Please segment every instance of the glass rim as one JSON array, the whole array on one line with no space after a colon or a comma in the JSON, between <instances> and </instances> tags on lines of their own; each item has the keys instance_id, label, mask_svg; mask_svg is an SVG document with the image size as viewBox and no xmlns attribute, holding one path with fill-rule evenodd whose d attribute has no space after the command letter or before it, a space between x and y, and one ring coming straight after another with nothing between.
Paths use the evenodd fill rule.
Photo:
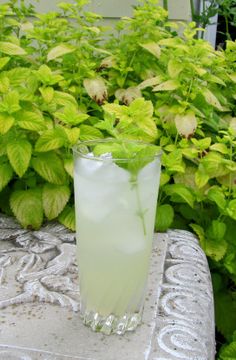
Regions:
<instances>
[{"instance_id":1,"label":"glass rim","mask_svg":"<svg viewBox=\"0 0 236 360\"><path fill-rule=\"evenodd\" d=\"M117 143L121 142L138 144L153 147L151 146L156 147L157 145L140 140L122 139L122 140L110 138L106 138L102 139L99 139L80 141L72 147L73 153L78 155L83 158L90 160L103 161L110 161L108 160L126 162L136 158L135 157L131 158L103 158L100 156L88 156L88 153L86 154L79 150L80 147L87 146L94 144L110 143L112 142ZM143 158L145 159L153 159L153 160L161 157L162 153L163 153L161 149L157 149L157 154L153 155L155 156L149 156Z\"/></svg>"}]
</instances>

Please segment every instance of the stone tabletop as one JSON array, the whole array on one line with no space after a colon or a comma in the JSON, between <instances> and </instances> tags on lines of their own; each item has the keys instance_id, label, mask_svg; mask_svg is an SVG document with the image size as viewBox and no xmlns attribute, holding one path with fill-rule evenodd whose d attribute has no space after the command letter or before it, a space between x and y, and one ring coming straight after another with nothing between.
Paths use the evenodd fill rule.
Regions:
<instances>
[{"instance_id":1,"label":"stone tabletop","mask_svg":"<svg viewBox=\"0 0 236 360\"><path fill-rule=\"evenodd\" d=\"M54 223L47 224L38 231L23 230L13 219L0 215L0 360L7 360L129 360L213 360L215 351L214 332L214 315L211 279L206 258L194 235L189 232L177 230L171 230L164 234L155 234L154 238L147 293L144 310L143 323L135 332L121 336L115 335L107 336L93 332L82 324L79 314L78 271L75 259L75 235L61 225Z\"/></svg>"}]
</instances>

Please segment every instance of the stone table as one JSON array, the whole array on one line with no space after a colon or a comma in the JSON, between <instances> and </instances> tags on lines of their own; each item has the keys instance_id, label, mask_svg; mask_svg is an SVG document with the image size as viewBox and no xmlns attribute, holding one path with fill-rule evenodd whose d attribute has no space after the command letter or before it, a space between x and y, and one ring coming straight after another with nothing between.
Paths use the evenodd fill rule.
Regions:
<instances>
[{"instance_id":1,"label":"stone table","mask_svg":"<svg viewBox=\"0 0 236 360\"><path fill-rule=\"evenodd\" d=\"M211 280L206 258L195 236L189 232L177 230L171 230L164 234L155 234L152 253L147 295L144 308L143 323L135 332L121 336L115 335L107 336L93 332L82 324L79 314L78 272L75 260L75 236L61 225L54 223L47 224L39 231L22 230L13 219L0 215L0 360L70 360L74 359L87 360L213 360L215 352L214 329L214 313Z\"/></svg>"}]
</instances>

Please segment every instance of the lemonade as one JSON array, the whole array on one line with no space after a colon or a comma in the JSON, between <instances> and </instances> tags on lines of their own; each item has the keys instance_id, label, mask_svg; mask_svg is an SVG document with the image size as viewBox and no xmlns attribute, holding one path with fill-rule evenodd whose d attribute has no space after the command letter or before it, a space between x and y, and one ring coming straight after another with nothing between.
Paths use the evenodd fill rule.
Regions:
<instances>
[{"instance_id":1,"label":"lemonade","mask_svg":"<svg viewBox=\"0 0 236 360\"><path fill-rule=\"evenodd\" d=\"M146 285L153 233L160 172L160 158L156 157L138 172L135 183L131 181L131 176L130 172L116 164L110 153L96 157L90 152L85 155L75 157L75 174L74 178L77 228L78 240L78 256L81 302L81 313L85 323L94 329L108 334L112 332L121 333L127 330L132 330L140 323Z\"/></svg>"}]
</instances>

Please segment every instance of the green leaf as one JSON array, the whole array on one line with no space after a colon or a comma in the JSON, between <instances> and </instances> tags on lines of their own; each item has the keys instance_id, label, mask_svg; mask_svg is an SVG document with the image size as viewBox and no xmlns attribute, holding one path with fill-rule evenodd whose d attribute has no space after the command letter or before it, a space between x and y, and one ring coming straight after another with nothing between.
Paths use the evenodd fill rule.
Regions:
<instances>
[{"instance_id":1,"label":"green leaf","mask_svg":"<svg viewBox=\"0 0 236 360\"><path fill-rule=\"evenodd\" d=\"M0 164L0 191L7 185L12 178L13 176L13 171L11 165L7 163L2 163L4 164Z\"/></svg>"},{"instance_id":2,"label":"green leaf","mask_svg":"<svg viewBox=\"0 0 236 360\"><path fill-rule=\"evenodd\" d=\"M198 236L200 241L200 244L202 248L205 252L207 256L211 257L212 259L216 261L220 261L224 256L226 254L227 248L228 247L227 242L223 240L219 241L213 240L205 237L205 233L203 228L197 224L190 224L190 226Z\"/></svg>"},{"instance_id":3,"label":"green leaf","mask_svg":"<svg viewBox=\"0 0 236 360\"><path fill-rule=\"evenodd\" d=\"M20 140L22 139L14 141L8 143L7 146L7 154L11 165L19 177L22 177L26 171L28 169L31 157L32 149L31 143L26 140Z\"/></svg>"},{"instance_id":4,"label":"green leaf","mask_svg":"<svg viewBox=\"0 0 236 360\"><path fill-rule=\"evenodd\" d=\"M171 185L166 185L164 188L165 193L169 196L171 196L172 201L177 202L181 202L179 203L185 202L191 207L193 208L195 199L193 194L191 190L184 185L182 184L169 184Z\"/></svg>"},{"instance_id":5,"label":"green leaf","mask_svg":"<svg viewBox=\"0 0 236 360\"><path fill-rule=\"evenodd\" d=\"M184 68L184 64L174 59L170 59L168 63L168 72L171 78L177 78L180 73L181 72L182 72Z\"/></svg>"},{"instance_id":6,"label":"green leaf","mask_svg":"<svg viewBox=\"0 0 236 360\"><path fill-rule=\"evenodd\" d=\"M42 195L43 207L46 217L50 220L51 220L55 218L61 213L64 208L70 197L70 188L66 185L44 184Z\"/></svg>"},{"instance_id":7,"label":"green leaf","mask_svg":"<svg viewBox=\"0 0 236 360\"><path fill-rule=\"evenodd\" d=\"M48 104L49 103L53 100L54 96L54 91L53 87L49 87L50 86L46 87L40 87L39 90L42 96L44 101Z\"/></svg>"},{"instance_id":8,"label":"green leaf","mask_svg":"<svg viewBox=\"0 0 236 360\"><path fill-rule=\"evenodd\" d=\"M228 205L227 210L228 215L235 220L236 220L236 199L232 200L231 200Z\"/></svg>"},{"instance_id":9,"label":"green leaf","mask_svg":"<svg viewBox=\"0 0 236 360\"><path fill-rule=\"evenodd\" d=\"M0 93L1 93L5 94L9 92L10 83L9 78L4 75L4 73L1 73L0 76Z\"/></svg>"},{"instance_id":10,"label":"green leaf","mask_svg":"<svg viewBox=\"0 0 236 360\"><path fill-rule=\"evenodd\" d=\"M133 153L132 148L128 148L128 144L126 144L126 149L128 149L129 154L124 158L131 157L130 161L128 163L128 169L132 174L136 176L142 168L146 166L149 163L153 161L160 151L160 148L156 146L146 146L142 149L138 149L138 146L135 152L135 156L133 156ZM122 151L121 158L123 158L123 153Z\"/></svg>"},{"instance_id":11,"label":"green leaf","mask_svg":"<svg viewBox=\"0 0 236 360\"><path fill-rule=\"evenodd\" d=\"M1 52L8 55L25 55L27 54L25 50L19 46L10 42L6 42L0 41L0 52Z\"/></svg>"},{"instance_id":12,"label":"green leaf","mask_svg":"<svg viewBox=\"0 0 236 360\"><path fill-rule=\"evenodd\" d=\"M202 171L203 171L210 177L208 178L213 178L225 175L230 172L225 165L225 162L223 157L220 153L216 152L210 151L206 156L201 159L201 163L200 163Z\"/></svg>"},{"instance_id":13,"label":"green leaf","mask_svg":"<svg viewBox=\"0 0 236 360\"><path fill-rule=\"evenodd\" d=\"M66 44L60 44L50 50L47 56L47 61L53 60L64 55L75 51L75 48Z\"/></svg>"},{"instance_id":14,"label":"green leaf","mask_svg":"<svg viewBox=\"0 0 236 360\"><path fill-rule=\"evenodd\" d=\"M195 174L195 181L196 185L199 189L203 187L207 184L209 180L209 176L208 175L205 171L202 165L200 164L198 169Z\"/></svg>"},{"instance_id":15,"label":"green leaf","mask_svg":"<svg viewBox=\"0 0 236 360\"><path fill-rule=\"evenodd\" d=\"M103 134L97 129L92 126L86 125L81 125L80 128L80 140L83 141L98 139L100 139L104 138Z\"/></svg>"},{"instance_id":16,"label":"green leaf","mask_svg":"<svg viewBox=\"0 0 236 360\"><path fill-rule=\"evenodd\" d=\"M10 58L11 57L4 57L0 58L0 70L9 62Z\"/></svg>"},{"instance_id":17,"label":"green leaf","mask_svg":"<svg viewBox=\"0 0 236 360\"><path fill-rule=\"evenodd\" d=\"M64 158L64 167L67 173L73 178L74 176L74 165L73 156L68 157Z\"/></svg>"},{"instance_id":18,"label":"green leaf","mask_svg":"<svg viewBox=\"0 0 236 360\"><path fill-rule=\"evenodd\" d=\"M4 95L3 100L0 104L0 110L1 112L5 112L11 115L12 114L20 110L21 108L19 104L19 94L18 92L14 90L15 91L9 91Z\"/></svg>"},{"instance_id":19,"label":"green leaf","mask_svg":"<svg viewBox=\"0 0 236 360\"><path fill-rule=\"evenodd\" d=\"M153 89L154 92L163 91L171 91L176 89L179 88L180 85L178 81L176 80L168 80L155 87Z\"/></svg>"},{"instance_id":20,"label":"green leaf","mask_svg":"<svg viewBox=\"0 0 236 360\"><path fill-rule=\"evenodd\" d=\"M236 340L228 345L223 347L220 352L219 356L219 360L235 360L236 358Z\"/></svg>"},{"instance_id":21,"label":"green leaf","mask_svg":"<svg viewBox=\"0 0 236 360\"><path fill-rule=\"evenodd\" d=\"M48 85L52 85L56 84L62 80L63 80L63 77L57 73L53 73L51 69L46 65L41 65L38 71L35 72L35 73L37 77L43 84Z\"/></svg>"},{"instance_id":22,"label":"green leaf","mask_svg":"<svg viewBox=\"0 0 236 360\"><path fill-rule=\"evenodd\" d=\"M180 172L184 173L185 169L185 166L182 159L182 151L179 149L172 152L168 154L167 153L163 153L162 160L163 165L165 166L167 171L172 172Z\"/></svg>"},{"instance_id":23,"label":"green leaf","mask_svg":"<svg viewBox=\"0 0 236 360\"><path fill-rule=\"evenodd\" d=\"M166 184L170 181L170 175L169 175L163 171L161 172L160 181L160 186L162 186Z\"/></svg>"},{"instance_id":24,"label":"green leaf","mask_svg":"<svg viewBox=\"0 0 236 360\"><path fill-rule=\"evenodd\" d=\"M161 54L161 50L160 46L156 43L152 42L148 43L142 44L140 43L139 45L143 48L149 52L157 58L159 59Z\"/></svg>"},{"instance_id":25,"label":"green leaf","mask_svg":"<svg viewBox=\"0 0 236 360\"><path fill-rule=\"evenodd\" d=\"M226 205L226 201L225 196L223 193L221 188L217 186L212 186L207 193L207 195L208 199L216 203L219 208L219 209L223 210L224 209Z\"/></svg>"},{"instance_id":26,"label":"green leaf","mask_svg":"<svg viewBox=\"0 0 236 360\"><path fill-rule=\"evenodd\" d=\"M0 113L0 134L2 134L2 135L8 132L12 126L13 126L15 121L13 116L9 115L6 113Z\"/></svg>"},{"instance_id":27,"label":"green leaf","mask_svg":"<svg viewBox=\"0 0 236 360\"><path fill-rule=\"evenodd\" d=\"M208 226L206 233L207 237L208 237L214 241L220 241L224 238L226 231L226 225L225 223L218 220L213 220L210 226L209 228Z\"/></svg>"},{"instance_id":28,"label":"green leaf","mask_svg":"<svg viewBox=\"0 0 236 360\"><path fill-rule=\"evenodd\" d=\"M57 105L64 107L73 105L77 107L78 106L77 102L73 96L67 93L59 91L54 91L54 97L53 99Z\"/></svg>"},{"instance_id":29,"label":"green leaf","mask_svg":"<svg viewBox=\"0 0 236 360\"><path fill-rule=\"evenodd\" d=\"M206 138L198 140L194 138L191 139L191 140L196 147L203 151L203 150L208 149L211 143L212 139L210 137L206 137Z\"/></svg>"},{"instance_id":30,"label":"green leaf","mask_svg":"<svg viewBox=\"0 0 236 360\"><path fill-rule=\"evenodd\" d=\"M89 115L79 112L78 107L73 105L68 105L70 106L66 106L62 109L54 114L58 119L62 121L66 124L73 125L77 125L89 118Z\"/></svg>"},{"instance_id":31,"label":"green leaf","mask_svg":"<svg viewBox=\"0 0 236 360\"><path fill-rule=\"evenodd\" d=\"M58 221L66 227L73 231L75 231L76 226L75 225L75 208L68 205L67 205L60 215L59 214Z\"/></svg>"},{"instance_id":32,"label":"green leaf","mask_svg":"<svg viewBox=\"0 0 236 360\"><path fill-rule=\"evenodd\" d=\"M10 205L13 212L17 219L24 228L28 228L39 229L43 221L42 193L40 189L32 189L26 190L15 191L11 194L10 201Z\"/></svg>"},{"instance_id":33,"label":"green leaf","mask_svg":"<svg viewBox=\"0 0 236 360\"><path fill-rule=\"evenodd\" d=\"M65 145L67 141L67 137L65 132L62 128L56 127L58 128L51 129L44 131L42 135L40 136L35 145L35 150L39 152L46 152L48 151L57 149Z\"/></svg>"},{"instance_id":34,"label":"green leaf","mask_svg":"<svg viewBox=\"0 0 236 360\"><path fill-rule=\"evenodd\" d=\"M70 144L71 145L75 145L77 143L80 136L80 129L75 127L73 128L64 128L64 130L67 136L68 140Z\"/></svg>"},{"instance_id":35,"label":"green leaf","mask_svg":"<svg viewBox=\"0 0 236 360\"><path fill-rule=\"evenodd\" d=\"M65 184L67 181L67 176L64 168L63 163L59 156L56 153L52 152L48 152L46 153L38 154L36 157L32 158L32 165L35 171L43 178L49 182L54 184L61 185Z\"/></svg>"},{"instance_id":36,"label":"green leaf","mask_svg":"<svg viewBox=\"0 0 236 360\"><path fill-rule=\"evenodd\" d=\"M35 112L22 110L22 111L17 112L14 116L14 117L17 121L17 123L20 128L32 131L36 131L38 132L46 129L46 123L41 113L39 112Z\"/></svg>"},{"instance_id":37,"label":"green leaf","mask_svg":"<svg viewBox=\"0 0 236 360\"><path fill-rule=\"evenodd\" d=\"M202 94L204 97L206 102L216 108L220 111L222 111L224 110L222 106L217 98L209 89L205 88L201 90Z\"/></svg>"},{"instance_id":38,"label":"green leaf","mask_svg":"<svg viewBox=\"0 0 236 360\"><path fill-rule=\"evenodd\" d=\"M204 229L199 225L197 224L190 224L190 226L196 234L198 236L199 240L200 243L202 248L206 247L205 246L205 242L206 242Z\"/></svg>"},{"instance_id":39,"label":"green leaf","mask_svg":"<svg viewBox=\"0 0 236 360\"><path fill-rule=\"evenodd\" d=\"M221 143L216 143L212 145L211 144L210 149L218 152L219 152L223 154L228 154L229 152L229 151L226 145Z\"/></svg>"},{"instance_id":40,"label":"green leaf","mask_svg":"<svg viewBox=\"0 0 236 360\"><path fill-rule=\"evenodd\" d=\"M172 206L168 204L164 204L157 207L156 219L155 228L156 231L164 232L168 230L170 227L173 221L174 217L174 211Z\"/></svg>"},{"instance_id":41,"label":"green leaf","mask_svg":"<svg viewBox=\"0 0 236 360\"><path fill-rule=\"evenodd\" d=\"M233 300L231 295L229 294L231 293L221 293L216 295L215 302L215 308L216 326L218 330L226 339L230 340L231 336L233 333L235 329L236 319L236 301Z\"/></svg>"}]
</instances>

